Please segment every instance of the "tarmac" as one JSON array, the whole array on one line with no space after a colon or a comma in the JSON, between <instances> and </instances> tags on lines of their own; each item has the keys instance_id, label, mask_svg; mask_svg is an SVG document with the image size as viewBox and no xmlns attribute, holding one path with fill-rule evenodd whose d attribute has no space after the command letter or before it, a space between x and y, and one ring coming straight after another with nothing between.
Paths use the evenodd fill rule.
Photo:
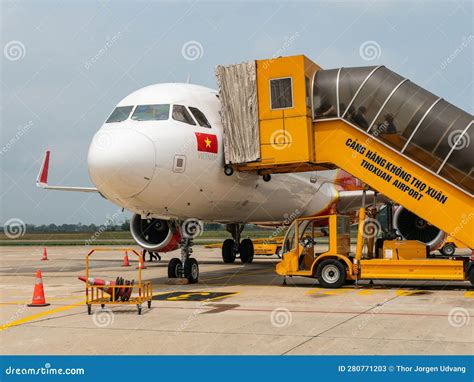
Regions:
<instances>
[{"instance_id":1,"label":"tarmac","mask_svg":"<svg viewBox=\"0 0 474 382\"><path fill-rule=\"evenodd\" d=\"M87 248L80 246L48 247L48 261L41 261L43 248L26 246L0 248L0 354L7 354L220 354L261 354L284 355L315 354L373 355L392 354L474 354L474 288L467 282L430 282L378 281L334 290L320 288L316 280L292 277L284 287L282 278L273 272L277 257L257 256L252 264L242 265L238 259L234 264L223 264L219 250L195 246L193 255L200 263L200 278L198 284L168 285L167 270L168 259L179 256L179 251L163 254L162 262L146 263L142 280L152 280L154 299L150 310L143 304L142 315L138 315L136 305L119 306L107 304L103 310L99 305L92 305L92 316L86 313L84 284L76 278L84 274ZM113 281L117 276L137 280L136 260L130 255L131 267L121 267L123 252L112 251L93 254L90 276ZM41 269L47 302L52 305L45 307L26 307L32 298L36 269Z\"/></svg>"}]
</instances>

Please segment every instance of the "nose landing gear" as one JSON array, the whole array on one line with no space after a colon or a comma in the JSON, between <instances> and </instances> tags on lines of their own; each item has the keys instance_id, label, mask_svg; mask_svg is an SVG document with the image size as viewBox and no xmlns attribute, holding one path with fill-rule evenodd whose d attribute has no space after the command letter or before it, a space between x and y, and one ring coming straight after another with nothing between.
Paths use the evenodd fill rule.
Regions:
<instances>
[{"instance_id":1,"label":"nose landing gear","mask_svg":"<svg viewBox=\"0 0 474 382\"><path fill-rule=\"evenodd\" d=\"M243 264L252 263L254 256L254 251L253 242L248 238L240 241L241 234L244 228L244 224L234 223L236 224L226 224L226 230L232 234L232 239L227 239L223 242L222 251L222 256L224 263L234 263L237 254L240 254L240 259Z\"/></svg>"},{"instance_id":2,"label":"nose landing gear","mask_svg":"<svg viewBox=\"0 0 474 382\"><path fill-rule=\"evenodd\" d=\"M189 283L197 283L199 276L199 267L198 263L196 259L190 257L193 251L192 248L193 243L191 238L185 238L180 241L181 253L181 259L177 258L172 258L168 265L168 278L183 278L187 279Z\"/></svg>"}]
</instances>

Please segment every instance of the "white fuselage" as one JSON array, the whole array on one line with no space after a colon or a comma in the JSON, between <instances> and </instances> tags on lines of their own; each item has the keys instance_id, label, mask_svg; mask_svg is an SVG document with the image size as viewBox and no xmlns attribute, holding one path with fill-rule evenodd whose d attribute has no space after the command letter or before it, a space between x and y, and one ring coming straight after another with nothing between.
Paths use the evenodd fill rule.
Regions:
<instances>
[{"instance_id":1,"label":"white fuselage","mask_svg":"<svg viewBox=\"0 0 474 382\"><path fill-rule=\"evenodd\" d=\"M129 117L119 122L104 123L93 139L88 153L88 165L90 177L101 194L114 203L135 213L166 219L185 219L191 217L206 221L270 223L283 221L293 214L314 215L326 210L337 201L338 187L334 184L338 171L321 171L309 173L273 175L271 181L266 182L258 175L236 172L231 177L224 174L222 126L219 114L220 104L216 91L199 86L187 84L159 84L143 88L124 98L116 107L133 106ZM148 121L132 119L136 105L170 105L169 119ZM173 105L183 105L200 109L209 122L212 128L200 126L196 118L193 125L173 119ZM196 133L216 135L217 154L198 151L198 140Z\"/></svg>"}]
</instances>

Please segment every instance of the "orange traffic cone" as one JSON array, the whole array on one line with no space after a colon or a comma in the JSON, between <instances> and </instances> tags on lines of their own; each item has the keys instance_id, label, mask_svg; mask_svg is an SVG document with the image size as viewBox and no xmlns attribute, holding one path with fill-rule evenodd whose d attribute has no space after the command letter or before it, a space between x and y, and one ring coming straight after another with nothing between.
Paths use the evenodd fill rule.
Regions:
<instances>
[{"instance_id":1,"label":"orange traffic cone","mask_svg":"<svg viewBox=\"0 0 474 382\"><path fill-rule=\"evenodd\" d=\"M46 247L44 247L43 256L41 259L43 261L44 261L48 260L47 256L47 252Z\"/></svg>"},{"instance_id":2,"label":"orange traffic cone","mask_svg":"<svg viewBox=\"0 0 474 382\"><path fill-rule=\"evenodd\" d=\"M36 275L36 279L33 297L32 299L32 303L27 305L27 306L32 307L42 307L51 305L48 303L46 303L43 285L42 279L41 270L37 270Z\"/></svg>"},{"instance_id":3,"label":"orange traffic cone","mask_svg":"<svg viewBox=\"0 0 474 382\"><path fill-rule=\"evenodd\" d=\"M104 291L109 294L112 294L114 289L110 287L116 286L116 282L112 281L104 281L106 280L90 277L87 280L90 285L99 286L103 286ZM86 282L86 278L82 276L77 278L84 282ZM105 288L108 287L107 289Z\"/></svg>"},{"instance_id":4,"label":"orange traffic cone","mask_svg":"<svg viewBox=\"0 0 474 382\"><path fill-rule=\"evenodd\" d=\"M145 251L143 251L142 256L139 257L139 266L135 269L146 269L147 267L145 265L144 261L145 255Z\"/></svg>"},{"instance_id":5,"label":"orange traffic cone","mask_svg":"<svg viewBox=\"0 0 474 382\"><path fill-rule=\"evenodd\" d=\"M129 267L130 265L129 261L128 252L126 250L123 260L123 262L122 266L125 267Z\"/></svg>"}]
</instances>

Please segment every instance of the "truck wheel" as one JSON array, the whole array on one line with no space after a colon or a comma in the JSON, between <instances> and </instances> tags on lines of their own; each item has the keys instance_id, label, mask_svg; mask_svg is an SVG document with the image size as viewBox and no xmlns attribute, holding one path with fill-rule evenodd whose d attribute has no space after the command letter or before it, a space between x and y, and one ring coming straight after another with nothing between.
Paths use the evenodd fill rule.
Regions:
<instances>
[{"instance_id":1,"label":"truck wheel","mask_svg":"<svg viewBox=\"0 0 474 382\"><path fill-rule=\"evenodd\" d=\"M446 243L440 250L441 254L445 256L453 256L455 253L456 249L454 245L450 243Z\"/></svg>"},{"instance_id":2,"label":"truck wheel","mask_svg":"<svg viewBox=\"0 0 474 382\"><path fill-rule=\"evenodd\" d=\"M223 243L222 250L222 256L224 263L234 263L236 256L234 246L234 240L229 238L230 239L226 239Z\"/></svg>"},{"instance_id":3,"label":"truck wheel","mask_svg":"<svg viewBox=\"0 0 474 382\"><path fill-rule=\"evenodd\" d=\"M240 244L240 258L242 263L252 263L254 256L254 248L252 240L247 238L247 239L242 240Z\"/></svg>"},{"instance_id":4,"label":"truck wheel","mask_svg":"<svg viewBox=\"0 0 474 382\"><path fill-rule=\"evenodd\" d=\"M168 278L180 278L181 276L181 272L182 264L180 259L176 258L172 258L169 262L168 267Z\"/></svg>"},{"instance_id":5,"label":"truck wheel","mask_svg":"<svg viewBox=\"0 0 474 382\"><path fill-rule=\"evenodd\" d=\"M322 261L319 265L317 269L317 278L321 286L325 288L338 288L342 286L345 282L346 272L343 265L337 260L331 259L327 259Z\"/></svg>"}]
</instances>

